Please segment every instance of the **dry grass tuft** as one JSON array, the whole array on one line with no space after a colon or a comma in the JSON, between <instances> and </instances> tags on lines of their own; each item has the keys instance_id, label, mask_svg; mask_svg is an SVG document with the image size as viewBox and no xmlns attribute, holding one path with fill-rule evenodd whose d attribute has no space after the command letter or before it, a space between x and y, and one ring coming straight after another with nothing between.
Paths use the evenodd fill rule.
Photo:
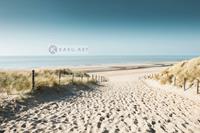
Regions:
<instances>
[{"instance_id":1,"label":"dry grass tuft","mask_svg":"<svg viewBox=\"0 0 200 133\"><path fill-rule=\"evenodd\" d=\"M79 84L85 84L88 82L94 83L96 82L91 81L87 81L86 78L84 79L86 80L81 80L82 77L86 77L90 77L87 73L81 72L73 72L69 69L50 70L46 69L44 70L39 70L35 71L35 82L36 88L40 89L44 87L56 87L60 85L64 85L68 84L72 82L72 76L73 74L75 78L74 78L73 82ZM22 71L20 72L14 71L12 72L0 72L0 92L6 92L9 94L20 92L22 92L31 91L32 87L32 73L27 71ZM61 78L59 81L59 74L61 74Z\"/></svg>"},{"instance_id":2,"label":"dry grass tuft","mask_svg":"<svg viewBox=\"0 0 200 133\"><path fill-rule=\"evenodd\" d=\"M184 80L185 79L187 80L187 84L188 82L190 87L191 87L197 79L200 80L200 57L187 61L183 61L174 65L174 66L168 68L161 72L161 73L154 76L154 79L159 80L161 84L174 84L174 79L176 76L176 84L174 85L181 87L183 86Z\"/></svg>"},{"instance_id":3,"label":"dry grass tuft","mask_svg":"<svg viewBox=\"0 0 200 133\"><path fill-rule=\"evenodd\" d=\"M0 72L0 91L6 91L7 93L11 93L13 91L21 91L26 90L31 88L31 74L26 72Z\"/></svg>"}]
</instances>

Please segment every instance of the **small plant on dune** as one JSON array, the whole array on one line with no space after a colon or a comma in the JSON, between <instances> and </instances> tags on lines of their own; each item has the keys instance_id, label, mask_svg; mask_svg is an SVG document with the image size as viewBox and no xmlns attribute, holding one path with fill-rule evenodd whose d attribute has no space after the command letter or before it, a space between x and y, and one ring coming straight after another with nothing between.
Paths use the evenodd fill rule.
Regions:
<instances>
[{"instance_id":1,"label":"small plant on dune","mask_svg":"<svg viewBox=\"0 0 200 133\"><path fill-rule=\"evenodd\" d=\"M56 70L55 73L58 74L60 73L66 75L72 75L74 73L69 69L59 69L61 70Z\"/></svg>"},{"instance_id":2,"label":"small plant on dune","mask_svg":"<svg viewBox=\"0 0 200 133\"><path fill-rule=\"evenodd\" d=\"M85 73L81 72L74 72L74 75L77 77L85 77Z\"/></svg>"},{"instance_id":3,"label":"small plant on dune","mask_svg":"<svg viewBox=\"0 0 200 133\"><path fill-rule=\"evenodd\" d=\"M95 80L91 80L86 83L90 84L97 84L99 83Z\"/></svg>"}]
</instances>

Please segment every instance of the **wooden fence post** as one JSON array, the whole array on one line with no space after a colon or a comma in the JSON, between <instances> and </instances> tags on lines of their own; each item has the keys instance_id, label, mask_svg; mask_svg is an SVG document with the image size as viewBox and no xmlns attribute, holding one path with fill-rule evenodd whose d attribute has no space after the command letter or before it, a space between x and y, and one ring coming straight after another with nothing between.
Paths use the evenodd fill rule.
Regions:
<instances>
[{"instance_id":1,"label":"wooden fence post","mask_svg":"<svg viewBox=\"0 0 200 133\"><path fill-rule=\"evenodd\" d=\"M176 77L174 75L174 86L176 86Z\"/></svg>"},{"instance_id":2,"label":"wooden fence post","mask_svg":"<svg viewBox=\"0 0 200 133\"><path fill-rule=\"evenodd\" d=\"M59 84L60 86L61 78L61 71L59 71Z\"/></svg>"},{"instance_id":3,"label":"wooden fence post","mask_svg":"<svg viewBox=\"0 0 200 133\"><path fill-rule=\"evenodd\" d=\"M95 79L97 83L97 74L95 78Z\"/></svg>"},{"instance_id":4,"label":"wooden fence post","mask_svg":"<svg viewBox=\"0 0 200 133\"><path fill-rule=\"evenodd\" d=\"M83 75L81 75L81 83L83 80Z\"/></svg>"},{"instance_id":5,"label":"wooden fence post","mask_svg":"<svg viewBox=\"0 0 200 133\"><path fill-rule=\"evenodd\" d=\"M90 76L87 76L87 82L89 82L89 80Z\"/></svg>"},{"instance_id":6,"label":"wooden fence post","mask_svg":"<svg viewBox=\"0 0 200 133\"><path fill-rule=\"evenodd\" d=\"M36 89L35 88L35 70L32 70L32 90Z\"/></svg>"},{"instance_id":7,"label":"wooden fence post","mask_svg":"<svg viewBox=\"0 0 200 133\"><path fill-rule=\"evenodd\" d=\"M183 86L184 88L184 92L186 89L186 80L187 82L186 78L184 78L184 82Z\"/></svg>"},{"instance_id":8,"label":"wooden fence post","mask_svg":"<svg viewBox=\"0 0 200 133\"><path fill-rule=\"evenodd\" d=\"M72 75L72 84L74 81L74 72Z\"/></svg>"},{"instance_id":9,"label":"wooden fence post","mask_svg":"<svg viewBox=\"0 0 200 133\"><path fill-rule=\"evenodd\" d=\"M94 80L94 77L92 73L92 80Z\"/></svg>"},{"instance_id":10,"label":"wooden fence post","mask_svg":"<svg viewBox=\"0 0 200 133\"><path fill-rule=\"evenodd\" d=\"M199 80L197 78L197 94L199 94Z\"/></svg>"}]
</instances>

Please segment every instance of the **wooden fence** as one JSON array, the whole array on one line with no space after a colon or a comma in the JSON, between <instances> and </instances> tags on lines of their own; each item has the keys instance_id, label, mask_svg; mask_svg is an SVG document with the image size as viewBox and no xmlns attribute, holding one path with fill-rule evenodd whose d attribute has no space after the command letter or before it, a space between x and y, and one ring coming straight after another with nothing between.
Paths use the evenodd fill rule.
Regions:
<instances>
[{"instance_id":1,"label":"wooden fence","mask_svg":"<svg viewBox=\"0 0 200 133\"><path fill-rule=\"evenodd\" d=\"M82 76L84 75L78 76L77 76L73 73L71 74L72 78L71 77L72 84L75 80L75 78L80 78L79 82L80 81L83 82L85 77L86 80L84 80L88 82L90 81L94 81L98 83L106 82L107 80L104 76L95 74L92 74L88 76ZM35 70L32 70L32 89L33 91L36 87L36 81L35 83L37 76L36 78L36 74ZM61 73L63 72L61 71L59 71L58 76L58 81L59 85L61 84L62 76L66 74Z\"/></svg>"},{"instance_id":2,"label":"wooden fence","mask_svg":"<svg viewBox=\"0 0 200 133\"><path fill-rule=\"evenodd\" d=\"M183 78L183 85L182 85L185 92L188 88L189 89L188 87L187 89L187 78ZM199 88L200 80L198 79L196 79L196 90L197 94L200 94ZM150 74L143 77L146 79L147 78L152 78L156 75L154 74ZM175 76L173 79L173 85L176 86L177 86L177 79Z\"/></svg>"},{"instance_id":3,"label":"wooden fence","mask_svg":"<svg viewBox=\"0 0 200 133\"><path fill-rule=\"evenodd\" d=\"M187 89L187 78L184 78L183 81L183 88L185 92L188 88L189 89L188 87ZM200 83L199 79L196 79L196 91L198 95L200 93L199 90L199 81ZM173 79L174 86L176 86L177 82L176 80L178 79L175 77Z\"/></svg>"}]
</instances>

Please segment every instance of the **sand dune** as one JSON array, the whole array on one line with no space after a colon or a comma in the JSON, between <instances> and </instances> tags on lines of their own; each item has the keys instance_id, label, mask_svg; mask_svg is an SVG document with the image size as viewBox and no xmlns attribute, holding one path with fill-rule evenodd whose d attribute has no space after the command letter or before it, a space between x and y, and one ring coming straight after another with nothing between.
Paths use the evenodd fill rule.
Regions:
<instances>
[{"instance_id":1,"label":"sand dune","mask_svg":"<svg viewBox=\"0 0 200 133\"><path fill-rule=\"evenodd\" d=\"M188 81L187 82L188 86L193 87L191 86L196 86L197 79L198 80L200 80L200 57L195 57L197 58L193 58L193 59L180 62L170 67L169 67L154 77L156 79L159 81L163 84L175 84L173 85L178 86L182 87L184 83L184 79Z\"/></svg>"},{"instance_id":2,"label":"sand dune","mask_svg":"<svg viewBox=\"0 0 200 133\"><path fill-rule=\"evenodd\" d=\"M101 132L106 133L110 132L115 133L119 132L123 133L128 132L160 132L158 133L167 132L200 132L200 101L193 101L187 98L172 92L162 91L161 89L153 88L146 84L142 78L145 74L158 71L156 67L155 69L136 70L108 72L99 73L108 77L109 81L102 86L97 88L93 91L85 91L78 97L73 97L69 99L63 99L55 101L50 101L39 105L24 112L19 113L15 118L1 124L0 128L6 132L59 132L83 132L87 133L91 132L96 133Z\"/></svg>"}]
</instances>

